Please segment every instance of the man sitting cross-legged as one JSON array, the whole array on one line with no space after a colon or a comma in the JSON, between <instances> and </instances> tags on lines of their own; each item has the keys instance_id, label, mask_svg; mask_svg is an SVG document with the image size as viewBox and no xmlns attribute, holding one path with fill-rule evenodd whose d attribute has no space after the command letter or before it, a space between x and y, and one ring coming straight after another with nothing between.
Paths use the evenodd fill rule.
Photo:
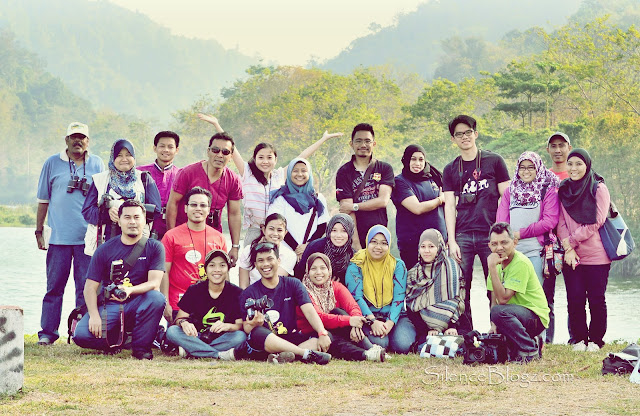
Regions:
<instances>
[{"instance_id":1,"label":"man sitting cross-legged","mask_svg":"<svg viewBox=\"0 0 640 416\"><path fill-rule=\"evenodd\" d=\"M297 358L306 363L328 364L332 356L325 352L330 347L331 341L313 305L305 288L299 280L289 277L280 277L277 273L280 262L278 248L274 243L264 242L256 245L251 252L251 262L261 275L261 279L244 290L240 299L240 305L244 308L254 303L259 304L248 310L243 326L248 336L248 357L254 359L263 359L267 356L267 361L274 363L290 362ZM318 338L303 335L296 326L296 306L299 306L312 328L318 333ZM263 308L259 305L265 294L268 300Z\"/></svg>"}]
</instances>

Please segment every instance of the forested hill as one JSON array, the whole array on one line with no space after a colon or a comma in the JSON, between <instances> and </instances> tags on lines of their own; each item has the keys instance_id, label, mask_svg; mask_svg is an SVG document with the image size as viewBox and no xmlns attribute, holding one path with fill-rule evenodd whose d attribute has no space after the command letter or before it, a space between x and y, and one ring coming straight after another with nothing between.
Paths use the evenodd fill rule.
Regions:
<instances>
[{"instance_id":1,"label":"forested hill","mask_svg":"<svg viewBox=\"0 0 640 416\"><path fill-rule=\"evenodd\" d=\"M208 93L216 95L220 88L227 86L243 75L246 68L257 61L234 50L225 50L217 41L191 39L172 35L169 30L153 22L143 14L133 12L104 1L70 0L1 0L0 5L0 29L4 27L15 33L18 41L27 49L42 57L50 73L61 78L72 91L91 102L96 109L109 108L119 113L127 113L146 118L155 118L163 122L169 121L171 112L190 104L197 95Z\"/></svg>"},{"instance_id":2,"label":"forested hill","mask_svg":"<svg viewBox=\"0 0 640 416\"><path fill-rule=\"evenodd\" d=\"M415 12L398 16L396 25L383 28L373 22L370 27L372 33L355 40L336 57L325 62L321 67L345 74L356 68L383 65L389 65L402 68L406 71L418 73L427 80L440 77L458 81L466 77L477 76L482 71L496 71L518 56L540 52L543 46L528 29L542 26L547 32L572 21L585 22L608 13L615 16L614 21L624 24L637 20L637 0L481 0L457 0L437 1L431 0L419 6Z\"/></svg>"}]
</instances>

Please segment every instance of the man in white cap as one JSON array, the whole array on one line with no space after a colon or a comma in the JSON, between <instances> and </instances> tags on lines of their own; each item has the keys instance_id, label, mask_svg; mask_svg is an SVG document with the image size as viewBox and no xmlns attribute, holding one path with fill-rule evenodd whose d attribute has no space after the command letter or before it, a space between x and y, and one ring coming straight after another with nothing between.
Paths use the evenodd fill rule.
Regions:
<instances>
[{"instance_id":1,"label":"man in white cap","mask_svg":"<svg viewBox=\"0 0 640 416\"><path fill-rule=\"evenodd\" d=\"M565 134L561 132L555 132L548 138L546 149L550 156L552 161L551 171L562 180L568 178L567 166L566 164L568 155L572 148L569 137Z\"/></svg>"},{"instance_id":2,"label":"man in white cap","mask_svg":"<svg viewBox=\"0 0 640 416\"><path fill-rule=\"evenodd\" d=\"M50 345L59 338L58 330L61 318L63 296L73 263L76 292L76 307L84 306L83 290L90 257L84 254L84 240L87 224L80 212L92 181L92 175L104 171L104 162L97 156L88 152L89 138L88 125L74 121L68 127L65 139L66 148L59 153L48 158L44 163L39 180L37 194L38 208L35 234L39 250L47 250L46 268L47 278L47 289L43 302L41 318L42 330L38 333L40 345ZM51 232L47 243L43 234L46 214Z\"/></svg>"}]
</instances>

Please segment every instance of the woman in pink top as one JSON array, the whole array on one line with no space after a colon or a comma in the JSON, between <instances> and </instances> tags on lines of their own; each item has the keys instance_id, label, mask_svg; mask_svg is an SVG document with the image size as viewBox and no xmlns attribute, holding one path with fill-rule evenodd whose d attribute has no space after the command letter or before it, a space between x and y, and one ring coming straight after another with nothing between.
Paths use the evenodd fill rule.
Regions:
<instances>
[{"instance_id":1,"label":"woman in pink top","mask_svg":"<svg viewBox=\"0 0 640 416\"><path fill-rule=\"evenodd\" d=\"M611 260L607 257L598 231L605 222L610 204L610 195L602 177L591 169L592 161L587 151L583 149L573 149L569 155L567 162L569 177L562 182L559 191L561 210L558 226L558 235L565 250L565 264L563 270L567 294L569 325L573 336L569 342L574 345L574 351L596 351L604 345L603 339L607 324L607 311L605 295ZM591 319L588 327L586 320L586 302L588 298Z\"/></svg>"}]
</instances>

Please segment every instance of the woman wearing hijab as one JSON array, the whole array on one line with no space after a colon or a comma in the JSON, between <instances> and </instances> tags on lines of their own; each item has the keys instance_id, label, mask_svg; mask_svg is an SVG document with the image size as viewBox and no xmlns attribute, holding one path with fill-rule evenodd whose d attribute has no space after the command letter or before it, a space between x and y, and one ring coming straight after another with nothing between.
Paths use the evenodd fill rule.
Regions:
<instances>
[{"instance_id":1,"label":"woman wearing hijab","mask_svg":"<svg viewBox=\"0 0 640 416\"><path fill-rule=\"evenodd\" d=\"M607 325L607 310L605 294L611 262L606 253L599 234L599 230L605 222L610 206L610 195L603 178L592 169L592 161L587 151L583 149L573 149L568 156L567 163L569 178L562 181L558 192L561 208L558 229L558 235L565 250L565 264L563 270L567 294L568 316L572 337L569 342L574 345L574 351L596 351L604 345L603 339ZM588 298L591 320L588 327L586 320L586 302Z\"/></svg>"},{"instance_id":2,"label":"woman wearing hijab","mask_svg":"<svg viewBox=\"0 0 640 416\"><path fill-rule=\"evenodd\" d=\"M329 218L326 201L323 195L316 192L313 186L313 177L310 163L306 159L296 158L288 164L286 184L271 193L268 214L279 213L287 219L287 234L283 243L296 253L299 259L302 255L308 242L321 237L325 232L327 222Z\"/></svg>"},{"instance_id":3,"label":"woman wearing hijab","mask_svg":"<svg viewBox=\"0 0 640 416\"><path fill-rule=\"evenodd\" d=\"M362 329L366 322L358 305L348 290L343 284L331 280L332 270L330 259L322 253L311 253L306 262L306 271L302 281L309 294L312 302L326 329L330 331L332 341L328 352L334 357L352 361L373 361L382 362L385 358L385 349L377 345L372 344L364 334ZM297 308L297 317L298 327L303 334L315 335L314 331L299 308Z\"/></svg>"},{"instance_id":4,"label":"woman wearing hijab","mask_svg":"<svg viewBox=\"0 0 640 416\"><path fill-rule=\"evenodd\" d=\"M557 192L560 183L558 177L550 170L545 167L538 153L527 151L521 154L518 160L512 182L505 191L497 211L496 222L506 222L510 224L517 240L517 250L526 255L532 263L545 293L550 311L549 326L546 330L545 343L552 343L554 335L554 315L553 311L556 277L543 278L543 260L541 256L541 250L544 244L545 233L551 233L551 238L555 238L552 231L557 225L560 213Z\"/></svg>"},{"instance_id":5,"label":"woman wearing hijab","mask_svg":"<svg viewBox=\"0 0 640 416\"><path fill-rule=\"evenodd\" d=\"M408 273L406 295L406 303L408 310L408 315L415 328L419 338L429 335L436 335L442 333L446 335L457 335L456 323L464 311L464 288L460 281L461 273L459 266L455 260L447 255L445 243L442 234L436 229L427 229L420 235L418 263Z\"/></svg>"},{"instance_id":6,"label":"woman wearing hijab","mask_svg":"<svg viewBox=\"0 0 640 416\"><path fill-rule=\"evenodd\" d=\"M104 241L122 233L118 224L118 209L125 200L132 199L148 204L154 205L156 216L161 212L161 198L157 186L149 174L135 169L135 151L132 143L126 139L118 139L112 146L108 167L106 171L93 175L93 182L86 197L82 210L83 217L89 224L85 238L85 254L92 255L98 245L98 240L102 234L102 225L106 226L104 232ZM148 237L151 224L146 224L143 234Z\"/></svg>"},{"instance_id":7,"label":"woman wearing hijab","mask_svg":"<svg viewBox=\"0 0 640 416\"><path fill-rule=\"evenodd\" d=\"M358 251L351 260L345 276L346 285L359 306L363 314L371 324L364 328L364 332L371 342L398 353L408 353L415 339L416 332L404 309L407 272L403 261L392 256L390 252L391 237L388 229L381 225L374 225L368 232L366 236L366 248Z\"/></svg>"},{"instance_id":8,"label":"woman wearing hijab","mask_svg":"<svg viewBox=\"0 0 640 416\"><path fill-rule=\"evenodd\" d=\"M412 268L418 261L418 241L422 231L431 228L438 229L443 236L447 235L443 211L444 197L441 191L442 183L442 174L427 162L425 149L418 145L409 145L405 150L402 159L403 168L402 173L396 176L392 196L392 200L397 209L396 222L396 232L400 256L405 263L407 268Z\"/></svg>"},{"instance_id":9,"label":"woman wearing hijab","mask_svg":"<svg viewBox=\"0 0 640 416\"><path fill-rule=\"evenodd\" d=\"M312 253L323 253L329 258L331 263L333 272L332 279L337 279L340 283L345 284L345 273L350 261L354 254L352 247L352 240L355 226L351 216L340 213L332 217L329 221L327 225L325 237L320 238L309 243L305 249L300 261L296 266L295 271L295 276L303 276L305 272L305 268L307 260Z\"/></svg>"}]
</instances>

